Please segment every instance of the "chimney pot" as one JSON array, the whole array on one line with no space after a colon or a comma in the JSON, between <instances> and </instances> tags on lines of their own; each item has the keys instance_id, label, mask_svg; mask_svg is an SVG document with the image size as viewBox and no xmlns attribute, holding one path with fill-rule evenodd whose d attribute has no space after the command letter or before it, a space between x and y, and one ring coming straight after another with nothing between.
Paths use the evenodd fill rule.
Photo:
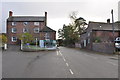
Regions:
<instances>
[{"instance_id":1,"label":"chimney pot","mask_svg":"<svg viewBox=\"0 0 120 80\"><path fill-rule=\"evenodd\" d=\"M9 11L9 16L10 18L13 14L13 12L11 11Z\"/></svg>"},{"instance_id":2,"label":"chimney pot","mask_svg":"<svg viewBox=\"0 0 120 80\"><path fill-rule=\"evenodd\" d=\"M45 26L47 26L47 12L45 12Z\"/></svg>"},{"instance_id":3,"label":"chimney pot","mask_svg":"<svg viewBox=\"0 0 120 80\"><path fill-rule=\"evenodd\" d=\"M107 23L110 23L110 19L107 19Z\"/></svg>"}]
</instances>

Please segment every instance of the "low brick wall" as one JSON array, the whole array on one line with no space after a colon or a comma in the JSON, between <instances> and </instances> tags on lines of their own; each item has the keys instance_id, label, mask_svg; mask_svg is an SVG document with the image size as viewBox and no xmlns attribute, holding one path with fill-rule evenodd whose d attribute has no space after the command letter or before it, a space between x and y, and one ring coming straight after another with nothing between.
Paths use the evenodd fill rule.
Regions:
<instances>
[{"instance_id":1,"label":"low brick wall","mask_svg":"<svg viewBox=\"0 0 120 80\"><path fill-rule=\"evenodd\" d=\"M114 44L112 43L93 43L92 50L100 52L109 53L114 53Z\"/></svg>"}]
</instances>

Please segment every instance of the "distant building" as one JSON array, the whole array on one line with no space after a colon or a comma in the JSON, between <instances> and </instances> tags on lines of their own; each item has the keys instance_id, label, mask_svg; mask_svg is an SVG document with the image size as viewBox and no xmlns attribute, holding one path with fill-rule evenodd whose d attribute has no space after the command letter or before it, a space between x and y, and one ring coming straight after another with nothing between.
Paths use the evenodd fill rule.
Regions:
<instances>
[{"instance_id":1,"label":"distant building","mask_svg":"<svg viewBox=\"0 0 120 80\"><path fill-rule=\"evenodd\" d=\"M35 40L36 38L38 41L43 40L44 40L45 43L45 39L47 41L56 40L56 31L52 29L49 27L47 27L47 12L45 12L45 16L13 16L13 12L11 11L9 11L9 18L7 20L7 32L8 44L20 44L20 41L18 37L19 37L18 35L22 33L29 33L33 35Z\"/></svg>"},{"instance_id":2,"label":"distant building","mask_svg":"<svg viewBox=\"0 0 120 80\"><path fill-rule=\"evenodd\" d=\"M109 19L107 23L99 22L89 22L88 27L86 30L86 31L83 32L80 37L80 42L81 48L84 48L100 52L111 53L113 53L115 49L114 46L114 41L113 34L112 23L110 23ZM115 23L114 26L115 27L114 30L115 30L114 34L115 38L119 36L120 36L120 23L118 22L119 23Z\"/></svg>"}]
</instances>

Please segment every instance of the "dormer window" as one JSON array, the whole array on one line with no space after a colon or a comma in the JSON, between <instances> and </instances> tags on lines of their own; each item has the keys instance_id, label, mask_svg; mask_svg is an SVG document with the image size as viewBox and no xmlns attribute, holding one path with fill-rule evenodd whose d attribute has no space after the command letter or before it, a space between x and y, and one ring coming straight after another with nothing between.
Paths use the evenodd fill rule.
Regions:
<instances>
[{"instance_id":1,"label":"dormer window","mask_svg":"<svg viewBox=\"0 0 120 80\"><path fill-rule=\"evenodd\" d=\"M17 31L17 29L16 28L12 28L11 31L12 33L16 33Z\"/></svg>"},{"instance_id":2,"label":"dormer window","mask_svg":"<svg viewBox=\"0 0 120 80\"><path fill-rule=\"evenodd\" d=\"M29 22L23 22L23 24L25 27L28 23Z\"/></svg>"},{"instance_id":3,"label":"dormer window","mask_svg":"<svg viewBox=\"0 0 120 80\"><path fill-rule=\"evenodd\" d=\"M39 22L34 22L35 27L36 26L39 26Z\"/></svg>"},{"instance_id":4,"label":"dormer window","mask_svg":"<svg viewBox=\"0 0 120 80\"><path fill-rule=\"evenodd\" d=\"M37 26L35 29L34 27L34 33L39 33L39 29L40 30Z\"/></svg>"},{"instance_id":5,"label":"dormer window","mask_svg":"<svg viewBox=\"0 0 120 80\"><path fill-rule=\"evenodd\" d=\"M16 22L12 22L11 25L14 26L16 25Z\"/></svg>"}]
</instances>

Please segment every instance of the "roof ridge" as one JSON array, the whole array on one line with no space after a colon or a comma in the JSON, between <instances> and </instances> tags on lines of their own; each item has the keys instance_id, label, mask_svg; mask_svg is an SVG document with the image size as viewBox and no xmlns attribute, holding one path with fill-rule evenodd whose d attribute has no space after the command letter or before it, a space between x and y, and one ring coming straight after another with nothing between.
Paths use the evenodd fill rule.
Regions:
<instances>
[{"instance_id":1,"label":"roof ridge","mask_svg":"<svg viewBox=\"0 0 120 80\"><path fill-rule=\"evenodd\" d=\"M51 28L47 26L46 26L40 31L54 31L57 32Z\"/></svg>"},{"instance_id":2,"label":"roof ridge","mask_svg":"<svg viewBox=\"0 0 120 80\"><path fill-rule=\"evenodd\" d=\"M107 22L99 22L89 21L89 23L106 23L107 25Z\"/></svg>"},{"instance_id":3,"label":"roof ridge","mask_svg":"<svg viewBox=\"0 0 120 80\"><path fill-rule=\"evenodd\" d=\"M18 17L46 17L44 16L11 16L11 19L13 17L17 18Z\"/></svg>"},{"instance_id":4,"label":"roof ridge","mask_svg":"<svg viewBox=\"0 0 120 80\"><path fill-rule=\"evenodd\" d=\"M45 21L45 17L43 16L12 16L7 19L9 21Z\"/></svg>"}]
</instances>

